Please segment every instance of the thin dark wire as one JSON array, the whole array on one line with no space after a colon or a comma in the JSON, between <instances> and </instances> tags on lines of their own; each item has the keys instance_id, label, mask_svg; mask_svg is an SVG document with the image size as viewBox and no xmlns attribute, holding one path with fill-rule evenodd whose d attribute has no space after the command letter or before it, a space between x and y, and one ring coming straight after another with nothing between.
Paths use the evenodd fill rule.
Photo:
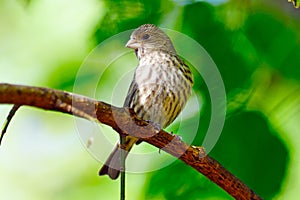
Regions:
<instances>
[{"instance_id":1,"label":"thin dark wire","mask_svg":"<svg viewBox=\"0 0 300 200\"><path fill-rule=\"evenodd\" d=\"M120 180L121 178L120 183L120 200L125 200L125 150L122 149L123 145L125 142L125 138L126 136L121 135L120 138L121 154L121 162L120 160L121 164L120 170L121 175Z\"/></svg>"},{"instance_id":2,"label":"thin dark wire","mask_svg":"<svg viewBox=\"0 0 300 200\"><path fill-rule=\"evenodd\" d=\"M12 109L10 110L9 115L8 115L6 120L3 126L3 127L0 138L0 145L1 145L3 138L12 119L14 115L20 107L22 105L14 105Z\"/></svg>"}]
</instances>

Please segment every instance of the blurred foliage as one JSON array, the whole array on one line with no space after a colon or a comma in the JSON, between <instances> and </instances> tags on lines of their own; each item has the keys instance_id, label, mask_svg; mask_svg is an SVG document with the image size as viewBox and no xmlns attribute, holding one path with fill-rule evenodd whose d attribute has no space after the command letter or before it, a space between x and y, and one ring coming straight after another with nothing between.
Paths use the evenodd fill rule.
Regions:
<instances>
[{"instance_id":1,"label":"blurred foliage","mask_svg":"<svg viewBox=\"0 0 300 200\"><path fill-rule=\"evenodd\" d=\"M101 20L95 33L96 41L100 42L109 37L123 31L130 29L134 29L138 26L142 24L148 23L152 23L156 24L160 18L162 13L158 12L160 9L163 2L158 0L148 1L112 1L106 0L105 3L107 7L107 13L102 20Z\"/></svg>"},{"instance_id":2,"label":"blurred foliage","mask_svg":"<svg viewBox=\"0 0 300 200\"><path fill-rule=\"evenodd\" d=\"M218 158L218 161L228 167L230 171L233 171L236 176L241 178L244 181L255 191L266 199L272 199L280 189L282 181L284 177L287 166L289 160L288 151L286 147L275 134L276 132L269 126L264 116L256 112L242 112L242 113L232 117L227 120L222 134L217 144L211 153L212 156Z\"/></svg>"},{"instance_id":3,"label":"blurred foliage","mask_svg":"<svg viewBox=\"0 0 300 200\"><path fill-rule=\"evenodd\" d=\"M145 195L144 199L172 199L176 200L185 199L223 199L230 198L228 194L219 187L215 187L215 184L203 176L199 176L197 172L193 169L180 161L176 161L176 162L163 169L158 173L154 173L151 177L149 181L148 190Z\"/></svg>"},{"instance_id":4,"label":"blurred foliage","mask_svg":"<svg viewBox=\"0 0 300 200\"><path fill-rule=\"evenodd\" d=\"M265 199L270 199L288 197L287 199L297 198L297 187L300 187L298 166L300 149L296 141L300 139L299 125L300 115L300 69L300 13L289 1L255 0L241 1L237 0L221 1L168 0L164 1L154 0L124 0L110 1L101 1L101 17L92 19L85 37L80 39L89 47L84 46L80 52L58 58L60 62L50 62L47 75L41 78L46 85L57 89L72 90L77 73L84 56L99 43L112 36L126 30L135 28L145 23L152 23L184 33L195 40L204 47L218 67L225 85L227 96L228 113L223 131L217 144L210 154L223 165ZM139 186L143 188L140 192L145 199L231 199L229 195L194 170L177 160L171 165L158 171L147 174L146 184ZM101 194L97 192L97 187L108 188L109 181L90 177L95 174L91 170L74 179L64 189L65 193L59 192L61 199L74 199L81 196L93 198L102 198ZM204 99L198 133L192 144L201 146L210 121L210 99L207 87L199 75L195 75L195 92ZM24 12L32 10L37 1L17 1L24 6ZM103 78L109 83L119 78L119 73L113 70ZM82 77L87 83L96 72L92 69ZM129 200L131 194L136 193L136 188L132 188L127 191ZM80 7L69 18L80 15ZM188 133L190 128L187 122L183 130ZM49 52L45 50L44 54L55 54L56 48ZM62 45L70 44L69 51L75 50L71 42ZM64 25L71 26L75 21ZM67 33L76 35L77 31ZM128 179L128 183L136 181ZM99 65L95 60L94 65ZM112 187L118 187L115 183ZM109 53L103 52L104 56ZM53 34L58 30L53 30Z\"/></svg>"}]
</instances>

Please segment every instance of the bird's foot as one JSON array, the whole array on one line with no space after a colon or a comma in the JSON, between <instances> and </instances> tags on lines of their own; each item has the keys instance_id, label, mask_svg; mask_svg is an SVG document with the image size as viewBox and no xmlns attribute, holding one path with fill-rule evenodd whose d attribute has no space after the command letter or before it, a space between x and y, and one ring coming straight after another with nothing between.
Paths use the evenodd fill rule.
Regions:
<instances>
[{"instance_id":1,"label":"bird's foot","mask_svg":"<svg viewBox=\"0 0 300 200\"><path fill-rule=\"evenodd\" d=\"M177 140L182 141L182 136L174 134L173 135L173 131L172 131L169 133L173 136L175 136L173 137Z\"/></svg>"},{"instance_id":2,"label":"bird's foot","mask_svg":"<svg viewBox=\"0 0 300 200\"><path fill-rule=\"evenodd\" d=\"M155 127L156 130L159 131L161 130L161 125L159 123L153 122L149 120L146 120L146 122L147 122Z\"/></svg>"}]
</instances>

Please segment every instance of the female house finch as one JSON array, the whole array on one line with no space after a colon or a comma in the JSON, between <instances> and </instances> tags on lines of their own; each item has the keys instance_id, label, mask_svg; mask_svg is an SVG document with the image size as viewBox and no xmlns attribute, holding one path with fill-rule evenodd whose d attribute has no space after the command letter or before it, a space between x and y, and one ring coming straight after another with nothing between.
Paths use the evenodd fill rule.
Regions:
<instances>
[{"instance_id":1,"label":"female house finch","mask_svg":"<svg viewBox=\"0 0 300 200\"><path fill-rule=\"evenodd\" d=\"M169 37L161 30L152 24L144 24L137 29L131 34L130 39L127 43L126 47L134 49L139 62L135 72L134 76L124 103L124 107L132 108L139 117L143 119L157 124L162 128L167 127L178 115L184 107L191 92L193 84L193 76L188 66L178 56ZM103 175L108 174L111 179L117 179L120 173L121 157L121 151L120 144L117 144L113 151L110 155L105 164L99 171L99 175ZM125 158L132 147L139 140L131 136L126 136L122 149L125 150Z\"/></svg>"}]
</instances>

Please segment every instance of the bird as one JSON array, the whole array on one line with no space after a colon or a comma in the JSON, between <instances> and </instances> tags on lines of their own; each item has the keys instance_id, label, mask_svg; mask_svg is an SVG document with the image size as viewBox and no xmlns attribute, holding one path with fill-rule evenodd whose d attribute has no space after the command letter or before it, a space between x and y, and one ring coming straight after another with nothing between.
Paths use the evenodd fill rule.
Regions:
<instances>
[{"instance_id":1,"label":"bird","mask_svg":"<svg viewBox=\"0 0 300 200\"><path fill-rule=\"evenodd\" d=\"M192 88L194 83L192 73L188 65L178 56L169 36L154 24L144 24L133 31L125 47L133 49L139 62L137 66L123 106L131 109L142 119L152 123L161 128L165 128L172 123L182 110L192 92ZM108 175L112 180L117 179L121 171L121 146L119 141L100 170L98 175ZM133 145L139 143L139 139L132 136L126 136L122 146L122 150L125 150L124 157L126 158Z\"/></svg>"}]
</instances>

